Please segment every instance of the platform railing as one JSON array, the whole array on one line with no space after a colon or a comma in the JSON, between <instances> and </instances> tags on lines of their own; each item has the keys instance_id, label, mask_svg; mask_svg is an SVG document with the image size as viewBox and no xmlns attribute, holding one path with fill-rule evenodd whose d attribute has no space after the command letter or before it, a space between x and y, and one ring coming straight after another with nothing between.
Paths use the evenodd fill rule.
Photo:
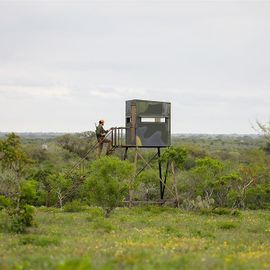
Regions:
<instances>
[{"instance_id":1,"label":"platform railing","mask_svg":"<svg viewBox=\"0 0 270 270\"><path fill-rule=\"evenodd\" d=\"M111 129L111 134L112 146L115 147L122 147L126 146L126 132L127 128L125 127L115 127Z\"/></svg>"}]
</instances>

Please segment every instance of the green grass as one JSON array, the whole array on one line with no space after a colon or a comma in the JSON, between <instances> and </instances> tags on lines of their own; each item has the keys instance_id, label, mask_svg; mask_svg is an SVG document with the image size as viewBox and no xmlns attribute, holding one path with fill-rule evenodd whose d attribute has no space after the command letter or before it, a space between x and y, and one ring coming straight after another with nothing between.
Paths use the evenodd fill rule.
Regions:
<instances>
[{"instance_id":1,"label":"green grass","mask_svg":"<svg viewBox=\"0 0 270 270\"><path fill-rule=\"evenodd\" d=\"M1 228L0 233L0 269L58 269L62 270L75 269L85 270L90 269L244 269L270 269L270 211L242 211L240 216L212 214L207 215L193 212L182 211L178 209L151 207L129 209L125 208L116 209L109 219L104 219L101 210L96 208L86 209L82 212L73 213L63 212L57 209L47 209L43 207L36 212L37 227L31 228L27 234L18 235L7 232L3 228L4 213L0 213Z\"/></svg>"}]
</instances>

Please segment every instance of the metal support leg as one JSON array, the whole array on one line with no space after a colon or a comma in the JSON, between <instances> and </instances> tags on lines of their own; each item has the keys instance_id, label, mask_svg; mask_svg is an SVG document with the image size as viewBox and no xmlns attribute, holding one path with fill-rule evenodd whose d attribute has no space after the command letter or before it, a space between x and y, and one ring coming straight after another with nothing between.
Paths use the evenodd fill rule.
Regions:
<instances>
[{"instance_id":1,"label":"metal support leg","mask_svg":"<svg viewBox=\"0 0 270 270\"><path fill-rule=\"evenodd\" d=\"M85 169L85 164L84 159L81 164L82 168L82 173L81 173L83 177Z\"/></svg>"},{"instance_id":2,"label":"metal support leg","mask_svg":"<svg viewBox=\"0 0 270 270\"><path fill-rule=\"evenodd\" d=\"M158 161L159 169L160 185L160 196L162 201L163 199L163 189L165 190L163 183L162 174L162 164L160 158L161 157L160 148L156 148L158 149Z\"/></svg>"},{"instance_id":3,"label":"metal support leg","mask_svg":"<svg viewBox=\"0 0 270 270\"><path fill-rule=\"evenodd\" d=\"M128 147L127 148L126 146L124 155L123 160L126 160L127 159Z\"/></svg>"},{"instance_id":4,"label":"metal support leg","mask_svg":"<svg viewBox=\"0 0 270 270\"><path fill-rule=\"evenodd\" d=\"M162 199L163 199L165 191L166 184L167 178L169 167L169 161L168 161L166 166L166 170L164 178L163 186L162 193Z\"/></svg>"}]
</instances>

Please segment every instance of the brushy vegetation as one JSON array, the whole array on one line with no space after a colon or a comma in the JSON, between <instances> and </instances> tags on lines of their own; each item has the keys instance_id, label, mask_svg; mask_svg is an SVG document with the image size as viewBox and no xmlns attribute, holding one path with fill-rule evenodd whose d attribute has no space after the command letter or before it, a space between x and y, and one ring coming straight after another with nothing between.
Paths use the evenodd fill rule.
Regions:
<instances>
[{"instance_id":1,"label":"brushy vegetation","mask_svg":"<svg viewBox=\"0 0 270 270\"><path fill-rule=\"evenodd\" d=\"M268 132L264 139L245 136L240 138L217 136L213 139L206 136L174 139L174 146L162 151L161 159L153 159L151 165L138 175L137 173L154 154L152 150L142 150L136 157L136 166L134 166L134 153L130 152L128 160L121 161L122 152L119 148L112 157L106 157L96 160L95 153L91 152L85 156L95 139L92 132L88 132L49 139L22 139L13 133L0 140L0 269L270 269L270 263L270 226L270 172L269 139ZM164 201L160 201L160 186L158 170L158 160L169 169ZM81 157L86 158L75 170L71 170ZM138 207L142 202L154 206Z\"/></svg>"},{"instance_id":2,"label":"brushy vegetation","mask_svg":"<svg viewBox=\"0 0 270 270\"><path fill-rule=\"evenodd\" d=\"M70 202L67 202L64 206L64 211L67 212L79 212L84 210L85 209L81 202L78 200L74 200Z\"/></svg>"},{"instance_id":3,"label":"brushy vegetation","mask_svg":"<svg viewBox=\"0 0 270 270\"><path fill-rule=\"evenodd\" d=\"M102 161L95 161L95 152L90 152L85 161L83 171L75 170L70 173L66 174L91 145L96 143L92 133L83 133L55 138L50 140L28 139L21 139L13 133L0 140L0 163L1 167L0 182L0 194L8 199L17 197L18 203L21 191L20 187L24 181L32 183L36 193L30 204L34 206L61 207L67 210L69 203L79 201L85 204L96 205L103 205L105 212L118 205L124 196L126 200L143 201L157 201L159 197L159 180L157 159L152 160L151 169L149 165L135 180L132 166L128 163L123 163L113 158L109 158ZM269 142L263 142L261 138L245 137L227 137L217 136L213 138L203 136L173 138L174 143L173 147L163 152L162 159L164 166L166 161L169 161L169 175L165 195L166 200L174 200L176 205L182 208L191 210L215 208L268 209L270 205L270 157L264 146ZM145 165L144 161L152 157L153 151L147 150L141 152L137 162L137 171ZM114 171L122 175L121 177L106 172L113 166ZM113 155L120 158L123 154L119 148ZM107 192L118 194L120 196L103 196ZM129 162L134 162L134 152L129 155ZM101 193L103 198L98 202ZM114 206L110 205L114 199ZM101 165L105 168L100 171ZM41 147L46 144L45 148Z\"/></svg>"},{"instance_id":4,"label":"brushy vegetation","mask_svg":"<svg viewBox=\"0 0 270 270\"><path fill-rule=\"evenodd\" d=\"M101 206L104 211L105 217L109 217L110 213L118 206L119 206L128 194L129 188L128 188L132 178L134 177L134 170L132 164L126 161L122 161L115 157L103 157L93 162L91 166L91 170L89 176L86 180L85 185L85 190L89 203L94 205Z\"/></svg>"},{"instance_id":5,"label":"brushy vegetation","mask_svg":"<svg viewBox=\"0 0 270 270\"><path fill-rule=\"evenodd\" d=\"M14 234L0 230L0 269L42 269L46 270L57 269L155 269L270 269L270 211L241 211L241 215L235 216L228 212L210 213L206 215L199 212L193 212L172 208L147 206L149 207L117 208L112 216L108 219L103 217L102 209L96 208L87 208L84 212L70 213L64 212L59 209L43 208L38 209L36 219L38 226L33 228L25 235ZM2 223L4 214L2 211L0 218Z\"/></svg>"}]
</instances>

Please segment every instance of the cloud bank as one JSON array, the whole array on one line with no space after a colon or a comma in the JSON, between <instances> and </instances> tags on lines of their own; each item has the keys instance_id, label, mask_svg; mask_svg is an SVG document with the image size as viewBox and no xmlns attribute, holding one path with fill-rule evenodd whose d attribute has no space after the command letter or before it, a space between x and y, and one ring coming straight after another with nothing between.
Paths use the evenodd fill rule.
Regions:
<instances>
[{"instance_id":1,"label":"cloud bank","mask_svg":"<svg viewBox=\"0 0 270 270\"><path fill-rule=\"evenodd\" d=\"M80 131L94 128L94 122L104 117L108 126L124 125L125 100L134 98L172 101L173 117L172 130L176 133L254 133L250 123L259 119L263 121L269 120L270 86L270 3L262 1L168 1L111 1L70 1L66 3L59 1L0 1L0 131Z\"/></svg>"}]
</instances>

